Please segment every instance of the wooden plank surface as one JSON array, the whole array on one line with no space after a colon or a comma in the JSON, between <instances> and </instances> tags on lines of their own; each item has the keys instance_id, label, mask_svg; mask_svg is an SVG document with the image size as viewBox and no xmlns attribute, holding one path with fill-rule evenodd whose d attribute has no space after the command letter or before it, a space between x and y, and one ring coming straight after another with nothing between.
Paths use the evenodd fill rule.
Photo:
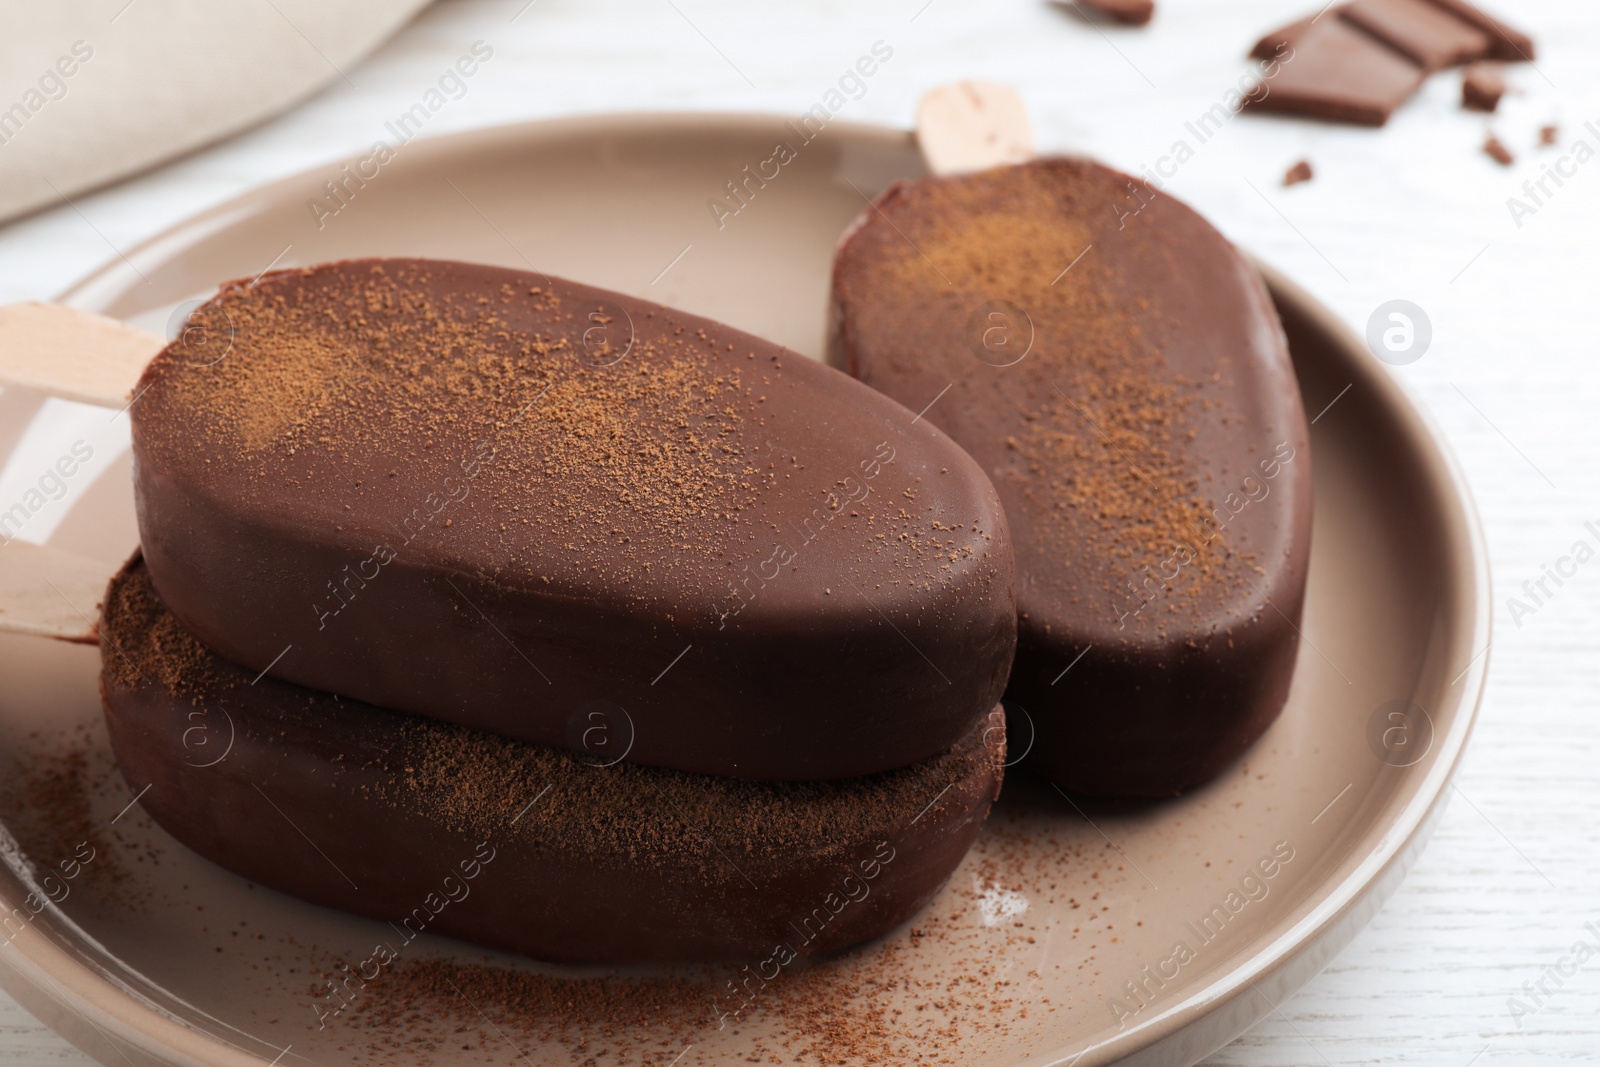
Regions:
<instances>
[{"instance_id":1,"label":"wooden plank surface","mask_svg":"<svg viewBox=\"0 0 1600 1067\"><path fill-rule=\"evenodd\" d=\"M1202 142L1191 130L1247 71L1242 55L1259 34L1316 8L1316 0L1161 0L1155 24L1143 31L1091 26L1041 0L794 0L781 6L703 0L445 0L327 92L293 114L183 161L0 229L0 302L44 298L152 232L249 187L332 158L357 154L477 39L495 50L464 96L433 118L428 133L562 114L651 109L749 110L798 114L816 103L877 40L895 51L844 116L909 126L919 94L938 82L977 77L1016 84L1030 107L1039 150L1083 150L1120 166L1174 169L1168 190L1197 206L1240 244L1289 273L1360 330L1387 300L1406 299L1425 309L1434 336L1423 358L1394 370L1432 416L1466 468L1484 517L1498 592L1491 679L1480 727L1439 834L1404 888L1354 944L1279 1012L1209 1062L1224 1065L1579 1062L1600 1055L1600 962L1579 970L1531 1016L1514 1017L1510 1006L1600 920L1600 850L1593 847L1600 797L1600 565L1583 568L1515 619L1506 600L1564 556L1600 517L1600 359L1594 295L1600 273L1600 160L1562 165L1571 174L1533 200L1522 190L1584 141L1600 150L1600 11L1585 0L1493 4L1540 42L1538 67L1512 67L1513 94L1493 118L1459 110L1459 75L1440 74L1381 132L1252 117L1229 118ZM74 1064L88 1062L0 995L0 1061ZM1519 158L1503 168L1479 150L1491 127ZM1303 157L1317 170L1312 183L1282 189L1283 171ZM1558 147L1535 148L1539 126L1560 123ZM1506 201L1515 195L1532 209L1515 218ZM1183 140L1193 157L1162 164Z\"/></svg>"}]
</instances>

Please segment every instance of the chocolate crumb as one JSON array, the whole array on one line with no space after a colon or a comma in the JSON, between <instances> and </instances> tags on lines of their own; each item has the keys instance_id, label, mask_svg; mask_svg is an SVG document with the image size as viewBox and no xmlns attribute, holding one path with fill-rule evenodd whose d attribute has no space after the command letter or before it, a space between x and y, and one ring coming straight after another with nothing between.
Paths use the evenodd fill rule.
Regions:
<instances>
[{"instance_id":1,"label":"chocolate crumb","mask_svg":"<svg viewBox=\"0 0 1600 1067\"><path fill-rule=\"evenodd\" d=\"M1301 183L1311 181L1314 175L1310 162L1302 159L1290 167L1283 177L1283 187L1289 187Z\"/></svg>"}]
</instances>

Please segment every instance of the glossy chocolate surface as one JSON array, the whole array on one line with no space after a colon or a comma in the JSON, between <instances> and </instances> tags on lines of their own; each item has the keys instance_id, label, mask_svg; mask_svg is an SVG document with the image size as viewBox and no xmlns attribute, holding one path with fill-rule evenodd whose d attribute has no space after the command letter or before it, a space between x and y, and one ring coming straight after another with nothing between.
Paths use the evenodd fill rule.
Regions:
<instances>
[{"instance_id":1,"label":"glossy chocolate surface","mask_svg":"<svg viewBox=\"0 0 1600 1067\"><path fill-rule=\"evenodd\" d=\"M956 438L991 476L1004 501L1016 547L1020 628L1018 656L1007 693L1015 748L1030 752L1023 764L1069 789L1105 795L1164 796L1207 780L1240 754L1282 710L1296 656L1311 537L1311 469L1307 428L1281 325L1259 275L1218 232L1190 209L1141 181L1082 159L1047 159L972 175L895 184L841 241L834 272L835 355L862 381L917 409Z\"/></svg>"},{"instance_id":2,"label":"glossy chocolate surface","mask_svg":"<svg viewBox=\"0 0 1600 1067\"><path fill-rule=\"evenodd\" d=\"M821 783L755 782L600 761L371 707L286 683L228 663L204 648L160 603L137 556L111 583L102 626L102 692L112 745L121 769L152 817L178 840L228 870L306 900L387 921L401 944L428 931L553 961L615 963L766 959L782 944L798 956L833 953L878 936L915 914L947 880L975 838L1001 783L1006 731L999 708L980 718L952 749L898 771Z\"/></svg>"},{"instance_id":3,"label":"glossy chocolate surface","mask_svg":"<svg viewBox=\"0 0 1600 1067\"><path fill-rule=\"evenodd\" d=\"M948 748L985 717L1001 694L1015 645L1013 562L1003 513L992 485L967 455L931 423L832 369L733 329L626 296L503 268L424 260L368 260L286 271L226 286L146 371L132 412L136 495L145 560L166 604L212 650L252 670L374 704L596 756L711 774L798 780L853 776L907 765Z\"/></svg>"}]
</instances>

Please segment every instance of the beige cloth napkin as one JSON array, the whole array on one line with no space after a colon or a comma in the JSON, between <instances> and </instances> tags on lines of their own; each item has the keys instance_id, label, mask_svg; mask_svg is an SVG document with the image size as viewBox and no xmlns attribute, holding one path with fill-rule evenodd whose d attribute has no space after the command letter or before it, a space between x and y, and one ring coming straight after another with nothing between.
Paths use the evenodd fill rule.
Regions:
<instances>
[{"instance_id":1,"label":"beige cloth napkin","mask_svg":"<svg viewBox=\"0 0 1600 1067\"><path fill-rule=\"evenodd\" d=\"M281 111L349 73L355 63L423 8L429 0L112 0L51 0L29 3L12 1L1 4L6 26L0 36L0 221L55 203L225 137Z\"/></svg>"}]
</instances>

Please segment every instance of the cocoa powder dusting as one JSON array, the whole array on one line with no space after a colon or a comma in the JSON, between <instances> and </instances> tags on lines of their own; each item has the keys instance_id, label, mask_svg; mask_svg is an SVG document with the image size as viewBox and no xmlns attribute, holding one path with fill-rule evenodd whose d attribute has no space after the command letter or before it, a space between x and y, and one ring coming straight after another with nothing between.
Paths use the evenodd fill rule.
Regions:
<instances>
[{"instance_id":1,"label":"cocoa powder dusting","mask_svg":"<svg viewBox=\"0 0 1600 1067\"><path fill-rule=\"evenodd\" d=\"M233 671L219 668L221 662L166 609L149 581L140 555L127 562L109 587L99 628L102 642L102 671L108 682L130 691L150 682L179 698L198 699L202 694L224 692L236 682Z\"/></svg>"},{"instance_id":2,"label":"cocoa powder dusting","mask_svg":"<svg viewBox=\"0 0 1600 1067\"><path fill-rule=\"evenodd\" d=\"M828 851L832 842L866 840L884 826L914 819L934 796L944 805L965 803L975 788L968 779L975 757L1003 761L1003 748L981 755L973 750L986 744L978 730L949 751L902 769L843 781L767 781L696 775L622 762L608 767L594 766L571 753L423 720L407 720L395 755L406 771L384 791L383 800L428 811L455 831L481 839L519 838L567 853L623 853L643 867L673 868L693 857L713 870L729 855L760 865L782 865L786 858ZM657 813L650 819L613 817L617 811ZM548 786L550 791L530 807L529 798Z\"/></svg>"},{"instance_id":3,"label":"cocoa powder dusting","mask_svg":"<svg viewBox=\"0 0 1600 1067\"><path fill-rule=\"evenodd\" d=\"M294 271L269 276L270 294L243 282L226 287L191 317L190 327L153 365L145 381L156 388L147 407L183 413L183 419L145 418L137 429L144 447L175 462L180 453L205 455L208 476L247 491L292 469L287 456L306 467L296 491L335 510L394 510L394 481L439 458L439 450L482 447L493 457L449 519L457 536L481 535L498 544L507 562L529 557L536 540L609 552L608 567L624 574L710 555L706 540L688 535L690 521L711 516L731 521L754 504L757 489L743 425L759 418L760 384L711 361L713 343L655 315L638 322L603 304L571 306L541 287L502 286L472 297L438 283L425 264L373 263L364 272ZM750 368L769 383L782 369L764 359ZM391 468L376 480L370 474L378 456ZM646 550L630 551L629 540L647 541Z\"/></svg>"},{"instance_id":4,"label":"cocoa powder dusting","mask_svg":"<svg viewBox=\"0 0 1600 1067\"><path fill-rule=\"evenodd\" d=\"M1008 328L1033 341L1026 357L1002 371L1027 387L1009 390L1027 429L1005 441L1013 461L989 472L996 481L1013 483L1027 506L1011 523L1047 540L1062 568L1081 568L1083 559L1110 560L1106 597L1122 597L1121 580L1170 556L1178 545L1200 546L1189 569L1200 586L1243 581L1250 557L1232 550L1212 520L1212 507L1186 452L1196 420L1219 417L1203 393L1207 383L1171 374L1160 354L1178 328L1145 293L1131 292L1097 258L1073 191L1040 170L1007 169L954 182L932 183L921 189L913 242L897 246L895 269L909 289L939 285L966 302L979 293L1024 311L1028 326L1010 321ZM1168 612L1196 611L1195 598L1179 593L1161 605ZM1123 241L1149 240L1131 224L1112 239ZM996 373L974 358L966 372L969 378ZM1226 366L1215 370L1210 382L1223 382Z\"/></svg>"},{"instance_id":5,"label":"cocoa powder dusting","mask_svg":"<svg viewBox=\"0 0 1600 1067\"><path fill-rule=\"evenodd\" d=\"M799 960L765 976L736 964L607 973L524 966L459 956L404 959L361 989L339 1024L352 1030L344 1047L369 1064L400 1054L419 1063L448 1062L461 1052L510 1053L514 1046L540 1063L664 1067L691 1046L708 1063L727 1058L759 1063L909 1067L916 1064L966 1065L984 1050L1045 1040L1053 1014L1085 1009L1053 1001L1045 989L1073 972L1093 981L1100 947L1121 937L1109 897L1121 891L1129 874L1110 846L1060 834L1044 799L997 807L971 855L943 893L905 928L833 960ZM312 997L326 998L328 986L313 983ZM323 969L324 980L337 976L338 965Z\"/></svg>"},{"instance_id":6,"label":"cocoa powder dusting","mask_svg":"<svg viewBox=\"0 0 1600 1067\"><path fill-rule=\"evenodd\" d=\"M55 736L31 735L26 749L11 753L10 767L0 770L0 818L37 880L52 879L45 888L59 892L62 904L74 894L105 900L114 894L123 906L140 906L146 896L133 880L129 863L159 862L158 852L122 831L138 828L113 825L103 811L109 807L114 814L131 796L96 730L81 726Z\"/></svg>"}]
</instances>

